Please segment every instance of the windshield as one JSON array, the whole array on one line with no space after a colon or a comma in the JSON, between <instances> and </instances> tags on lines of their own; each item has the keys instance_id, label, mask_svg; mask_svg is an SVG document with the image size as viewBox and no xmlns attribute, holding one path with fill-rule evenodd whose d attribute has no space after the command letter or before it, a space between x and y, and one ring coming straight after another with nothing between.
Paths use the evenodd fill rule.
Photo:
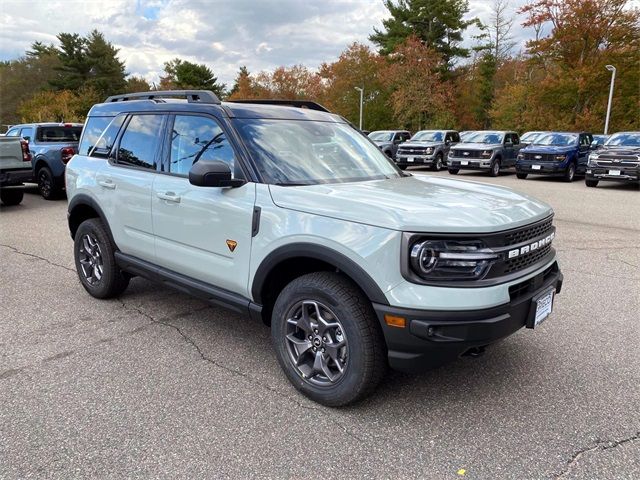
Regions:
<instances>
[{"instance_id":1,"label":"windshield","mask_svg":"<svg viewBox=\"0 0 640 480\"><path fill-rule=\"evenodd\" d=\"M618 133L611 136L605 143L606 146L619 146L640 147L640 133L636 132L631 133Z\"/></svg>"},{"instance_id":2,"label":"windshield","mask_svg":"<svg viewBox=\"0 0 640 480\"><path fill-rule=\"evenodd\" d=\"M368 136L371 140L380 142L383 141L391 141L393 136L393 132L383 131L373 131L375 132L371 132Z\"/></svg>"},{"instance_id":3,"label":"windshield","mask_svg":"<svg viewBox=\"0 0 640 480\"><path fill-rule=\"evenodd\" d=\"M538 138L535 143L538 145L559 146L563 146L572 145L576 144L578 140L578 134L570 134L552 133L543 135Z\"/></svg>"},{"instance_id":4,"label":"windshield","mask_svg":"<svg viewBox=\"0 0 640 480\"><path fill-rule=\"evenodd\" d=\"M253 119L237 119L233 121L249 149L257 168L267 183L285 185L302 185L325 183L336 183L400 177L401 173L389 159L374 145L353 128L343 123L293 120Z\"/></svg>"},{"instance_id":5,"label":"windshield","mask_svg":"<svg viewBox=\"0 0 640 480\"><path fill-rule=\"evenodd\" d=\"M534 143L537 138L541 137L544 133L545 132L527 132L520 138L521 142L532 143Z\"/></svg>"},{"instance_id":6,"label":"windshield","mask_svg":"<svg viewBox=\"0 0 640 480\"><path fill-rule=\"evenodd\" d=\"M500 132L473 132L464 136L463 143L473 143L496 144L501 144L503 140L504 134Z\"/></svg>"},{"instance_id":7,"label":"windshield","mask_svg":"<svg viewBox=\"0 0 640 480\"><path fill-rule=\"evenodd\" d=\"M443 138L443 132L433 131L420 131L415 134L411 139L413 141L436 142L442 142Z\"/></svg>"}]
</instances>

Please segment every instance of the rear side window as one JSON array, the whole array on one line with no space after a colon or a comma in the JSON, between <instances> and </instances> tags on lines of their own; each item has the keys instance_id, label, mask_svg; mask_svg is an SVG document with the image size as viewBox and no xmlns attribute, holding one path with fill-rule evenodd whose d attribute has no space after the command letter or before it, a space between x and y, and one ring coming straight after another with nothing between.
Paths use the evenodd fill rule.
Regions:
<instances>
[{"instance_id":1,"label":"rear side window","mask_svg":"<svg viewBox=\"0 0 640 480\"><path fill-rule=\"evenodd\" d=\"M39 127L37 131L37 141L41 143L45 143L49 142L54 143L73 143L78 142L82 133L82 127L60 126L48 126L46 127Z\"/></svg>"},{"instance_id":2,"label":"rear side window","mask_svg":"<svg viewBox=\"0 0 640 480\"><path fill-rule=\"evenodd\" d=\"M25 139L27 140L31 140L33 137L33 129L32 127L28 127L26 128L22 128L20 131L20 136Z\"/></svg>"},{"instance_id":3,"label":"rear side window","mask_svg":"<svg viewBox=\"0 0 640 480\"><path fill-rule=\"evenodd\" d=\"M198 116L176 115L171 138L170 173L186 176L194 163L201 160L221 161L227 163L231 171L235 170L234 152L227 138L219 124L213 118Z\"/></svg>"},{"instance_id":4,"label":"rear side window","mask_svg":"<svg viewBox=\"0 0 640 480\"><path fill-rule=\"evenodd\" d=\"M159 143L162 136L162 129L163 115L133 115L127 125L118 145L116 160L118 164L156 170Z\"/></svg>"},{"instance_id":5,"label":"rear side window","mask_svg":"<svg viewBox=\"0 0 640 480\"><path fill-rule=\"evenodd\" d=\"M79 155L88 155L102 157L106 157L111 149L125 117L123 114L117 117L90 117L85 125L79 149Z\"/></svg>"}]
</instances>

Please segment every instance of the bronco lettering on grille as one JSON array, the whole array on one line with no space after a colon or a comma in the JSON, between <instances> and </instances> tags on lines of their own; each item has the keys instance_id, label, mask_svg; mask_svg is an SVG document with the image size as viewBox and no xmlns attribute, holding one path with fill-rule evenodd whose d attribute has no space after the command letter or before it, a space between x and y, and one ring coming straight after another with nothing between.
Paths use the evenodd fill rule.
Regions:
<instances>
[{"instance_id":1,"label":"bronco lettering on grille","mask_svg":"<svg viewBox=\"0 0 640 480\"><path fill-rule=\"evenodd\" d=\"M532 252L544 246L551 244L555 236L555 233L551 233L546 237L519 248L513 249L508 251L508 258L511 259L527 253Z\"/></svg>"}]
</instances>

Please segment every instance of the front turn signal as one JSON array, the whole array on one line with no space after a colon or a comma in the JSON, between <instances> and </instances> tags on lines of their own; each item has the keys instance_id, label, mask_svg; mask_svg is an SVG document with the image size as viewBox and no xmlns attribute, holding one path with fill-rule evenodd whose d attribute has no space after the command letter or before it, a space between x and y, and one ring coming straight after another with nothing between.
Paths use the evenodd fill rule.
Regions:
<instances>
[{"instance_id":1,"label":"front turn signal","mask_svg":"<svg viewBox=\"0 0 640 480\"><path fill-rule=\"evenodd\" d=\"M389 326L401 328L405 328L406 326L406 318L398 316L388 315L390 314L385 314L384 317L386 324Z\"/></svg>"}]
</instances>

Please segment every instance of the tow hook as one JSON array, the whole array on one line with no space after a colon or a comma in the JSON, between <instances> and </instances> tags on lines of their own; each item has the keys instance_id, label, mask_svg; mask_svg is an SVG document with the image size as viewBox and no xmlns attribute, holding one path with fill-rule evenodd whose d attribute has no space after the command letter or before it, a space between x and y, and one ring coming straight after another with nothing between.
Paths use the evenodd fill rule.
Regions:
<instances>
[{"instance_id":1,"label":"tow hook","mask_svg":"<svg viewBox=\"0 0 640 480\"><path fill-rule=\"evenodd\" d=\"M463 355L463 356L467 356L473 358L477 358L483 355L485 352L486 347L485 346L482 346L478 347L473 347L466 351Z\"/></svg>"}]
</instances>

